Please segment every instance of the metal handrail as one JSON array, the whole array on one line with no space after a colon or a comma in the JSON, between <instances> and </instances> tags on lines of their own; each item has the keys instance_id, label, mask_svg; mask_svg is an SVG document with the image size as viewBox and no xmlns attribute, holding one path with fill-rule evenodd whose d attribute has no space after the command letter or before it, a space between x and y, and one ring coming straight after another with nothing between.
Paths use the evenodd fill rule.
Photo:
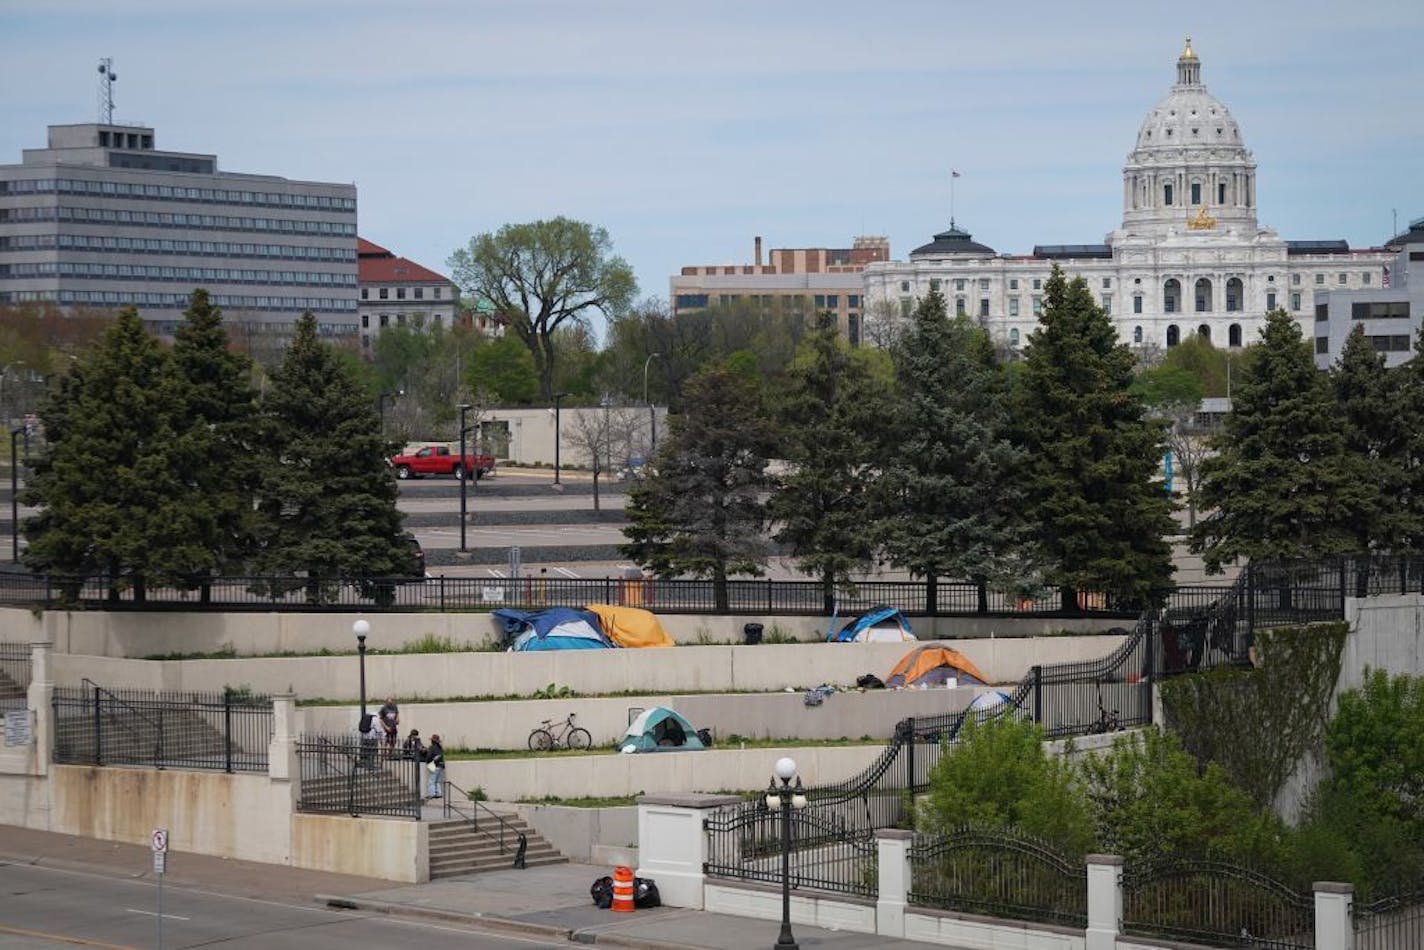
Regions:
<instances>
[{"instance_id":1,"label":"metal handrail","mask_svg":"<svg viewBox=\"0 0 1424 950\"><path fill-rule=\"evenodd\" d=\"M96 694L103 694L152 726L155 731L154 762L156 766L162 760L163 739L163 725L161 720L155 721L142 713L139 709L116 694L86 677L82 677L81 686L91 687ZM115 723L135 737L140 738L139 733L121 719L115 718ZM95 708L96 729L101 712L101 705L96 699ZM102 753L96 743L96 761Z\"/></svg>"},{"instance_id":2,"label":"metal handrail","mask_svg":"<svg viewBox=\"0 0 1424 950\"><path fill-rule=\"evenodd\" d=\"M498 841L501 854L505 853L505 829L517 837L518 844L512 867L516 869L526 869L527 835L509 823L507 819L470 797L468 792L448 780L444 783L443 794L444 818L452 818L452 813L468 821L474 831L492 838L496 838L490 832L479 827L478 812L483 811L498 822L500 826ZM457 792L474 808L468 813L452 801L451 789Z\"/></svg>"}]
</instances>

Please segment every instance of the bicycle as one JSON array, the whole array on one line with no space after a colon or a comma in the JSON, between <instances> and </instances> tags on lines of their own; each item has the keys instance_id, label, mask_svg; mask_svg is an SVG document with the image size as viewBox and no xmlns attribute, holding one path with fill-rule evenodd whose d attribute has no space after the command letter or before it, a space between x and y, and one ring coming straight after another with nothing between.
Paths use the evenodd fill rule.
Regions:
<instances>
[{"instance_id":1,"label":"bicycle","mask_svg":"<svg viewBox=\"0 0 1424 950\"><path fill-rule=\"evenodd\" d=\"M1104 734L1119 731L1120 727L1119 710L1115 708L1111 710L1105 708L1102 692L1102 686L1100 682L1097 687L1097 699L1099 715L1098 720L1089 726L1089 734Z\"/></svg>"},{"instance_id":2,"label":"bicycle","mask_svg":"<svg viewBox=\"0 0 1424 950\"><path fill-rule=\"evenodd\" d=\"M575 714L571 712L562 723L556 723L552 720L545 720L528 735L528 746L530 750L540 752L549 751L561 743L566 748L572 750L581 750L590 748L592 744L591 732L574 724Z\"/></svg>"}]
</instances>

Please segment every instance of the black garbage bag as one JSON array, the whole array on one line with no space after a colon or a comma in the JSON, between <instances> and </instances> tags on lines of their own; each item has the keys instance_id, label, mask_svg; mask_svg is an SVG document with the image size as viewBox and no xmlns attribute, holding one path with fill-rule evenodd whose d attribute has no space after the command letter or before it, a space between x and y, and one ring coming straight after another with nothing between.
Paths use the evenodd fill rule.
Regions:
<instances>
[{"instance_id":1,"label":"black garbage bag","mask_svg":"<svg viewBox=\"0 0 1424 950\"><path fill-rule=\"evenodd\" d=\"M613 879L609 876L604 876L595 880L590 889L591 896L594 904L601 909L611 909L613 902Z\"/></svg>"},{"instance_id":2,"label":"black garbage bag","mask_svg":"<svg viewBox=\"0 0 1424 950\"><path fill-rule=\"evenodd\" d=\"M662 906L660 896L655 880L638 877L634 878L634 905L638 908L650 908Z\"/></svg>"}]
</instances>

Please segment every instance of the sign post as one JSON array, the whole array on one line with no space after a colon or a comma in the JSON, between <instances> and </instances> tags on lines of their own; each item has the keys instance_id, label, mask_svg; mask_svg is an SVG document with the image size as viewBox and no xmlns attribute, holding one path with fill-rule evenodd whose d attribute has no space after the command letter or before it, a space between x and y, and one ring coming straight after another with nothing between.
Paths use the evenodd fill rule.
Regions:
<instances>
[{"instance_id":1,"label":"sign post","mask_svg":"<svg viewBox=\"0 0 1424 950\"><path fill-rule=\"evenodd\" d=\"M166 869L166 858L168 847L168 829L155 829L151 834L151 847L153 855L153 868L157 878L157 913L156 918L158 950L162 950L163 944L163 934L162 921L163 917L162 906L163 879Z\"/></svg>"}]
</instances>

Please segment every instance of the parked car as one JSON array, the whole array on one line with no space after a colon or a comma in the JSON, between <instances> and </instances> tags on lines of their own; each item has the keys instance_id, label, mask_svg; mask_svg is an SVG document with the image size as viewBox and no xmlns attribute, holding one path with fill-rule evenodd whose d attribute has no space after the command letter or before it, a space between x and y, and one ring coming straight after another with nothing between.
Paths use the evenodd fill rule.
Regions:
<instances>
[{"instance_id":1,"label":"parked car","mask_svg":"<svg viewBox=\"0 0 1424 950\"><path fill-rule=\"evenodd\" d=\"M413 453L393 456L387 461L396 469L397 477L401 479L419 478L428 475L451 475L457 478L467 478L472 471L476 480L494 470L495 458L486 454L467 453L462 460L460 455L444 445L425 445Z\"/></svg>"}]
</instances>

